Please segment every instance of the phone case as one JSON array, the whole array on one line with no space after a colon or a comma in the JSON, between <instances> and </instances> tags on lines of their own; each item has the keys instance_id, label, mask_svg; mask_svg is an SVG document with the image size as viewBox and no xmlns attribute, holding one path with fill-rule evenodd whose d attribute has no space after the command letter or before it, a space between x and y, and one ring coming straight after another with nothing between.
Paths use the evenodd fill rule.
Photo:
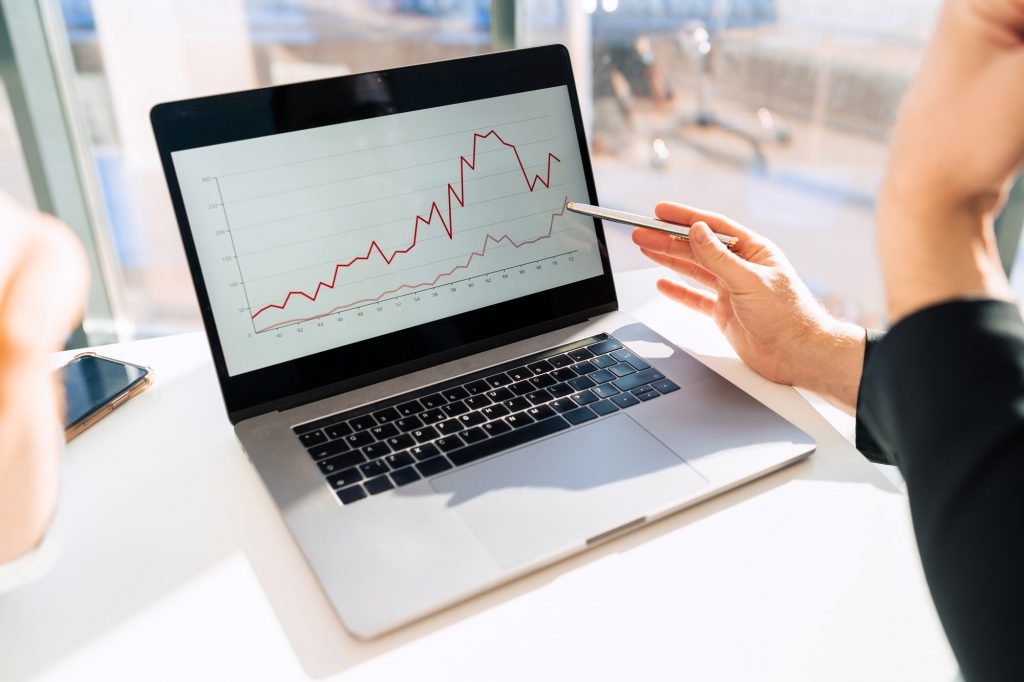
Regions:
<instances>
[{"instance_id":1,"label":"phone case","mask_svg":"<svg viewBox=\"0 0 1024 682\"><path fill-rule=\"evenodd\" d=\"M146 374L141 381L127 388L112 398L92 414L81 421L68 427L65 432L66 443L70 441L132 398L142 393L152 384L154 372L150 367L127 362L106 356L102 356L92 351L87 351L75 355L68 364L81 357L92 356L120 364L133 366L146 370Z\"/></svg>"}]
</instances>

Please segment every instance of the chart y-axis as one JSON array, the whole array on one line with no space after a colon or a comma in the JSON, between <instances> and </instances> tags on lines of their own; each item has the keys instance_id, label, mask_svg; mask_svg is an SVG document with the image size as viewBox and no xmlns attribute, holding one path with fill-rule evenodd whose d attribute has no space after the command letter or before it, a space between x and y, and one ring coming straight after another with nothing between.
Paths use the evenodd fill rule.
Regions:
<instances>
[{"instance_id":1,"label":"chart y-axis","mask_svg":"<svg viewBox=\"0 0 1024 682\"><path fill-rule=\"evenodd\" d=\"M213 179L217 188L219 202L223 212L226 228L232 247L234 260L239 276L239 284L242 288L246 303L246 308L252 324L254 334L257 333L255 326L255 322L252 316L252 308L248 298L247 291L242 273L235 243L233 239L233 234L231 228L218 177L214 177Z\"/></svg>"}]
</instances>

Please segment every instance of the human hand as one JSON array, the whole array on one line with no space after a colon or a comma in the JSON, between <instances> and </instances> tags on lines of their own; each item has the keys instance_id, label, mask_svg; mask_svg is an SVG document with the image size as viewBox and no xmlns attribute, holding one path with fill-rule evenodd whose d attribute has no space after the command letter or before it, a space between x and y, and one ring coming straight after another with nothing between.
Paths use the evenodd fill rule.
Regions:
<instances>
[{"instance_id":1,"label":"human hand","mask_svg":"<svg viewBox=\"0 0 1024 682\"><path fill-rule=\"evenodd\" d=\"M664 201L656 206L657 218L677 224L691 225L691 242L640 227L633 232L633 240L647 257L711 290L707 292L673 280L660 279L657 288L666 296L711 317L739 355L754 371L775 382L812 389L852 413L855 408L863 360L865 332L862 328L835 320L815 299L777 246L727 217ZM712 230L740 239L733 252L712 235Z\"/></svg>"},{"instance_id":2,"label":"human hand","mask_svg":"<svg viewBox=\"0 0 1024 682\"><path fill-rule=\"evenodd\" d=\"M907 94L892 139L889 165L878 203L878 240L887 287L890 316L894 323L914 310L949 299L972 297L1009 298L1009 289L997 251L992 224L1010 183L1024 160L1024 88L1020 88L1024 71L1024 0L949 0L943 12L917 78Z\"/></svg>"},{"instance_id":3,"label":"human hand","mask_svg":"<svg viewBox=\"0 0 1024 682\"><path fill-rule=\"evenodd\" d=\"M49 353L61 349L68 334L81 314L87 283L87 270L81 246L67 228L55 218L28 211L0 194L0 563L15 558L36 545L44 534L56 504L58 481L58 457L63 433L59 387L50 368Z\"/></svg>"}]
</instances>

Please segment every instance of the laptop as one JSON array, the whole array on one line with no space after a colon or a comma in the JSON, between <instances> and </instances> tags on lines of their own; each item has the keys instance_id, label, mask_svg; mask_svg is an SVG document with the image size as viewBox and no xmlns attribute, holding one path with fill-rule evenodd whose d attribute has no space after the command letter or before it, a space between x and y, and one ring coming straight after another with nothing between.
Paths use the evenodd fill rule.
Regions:
<instances>
[{"instance_id":1,"label":"laptop","mask_svg":"<svg viewBox=\"0 0 1024 682\"><path fill-rule=\"evenodd\" d=\"M161 104L151 118L229 420L345 628L358 637L372 638L514 578L794 462L814 451L813 439L642 324L619 311L601 222L565 211L567 200L598 203L568 52L561 46L548 46Z\"/></svg>"}]
</instances>

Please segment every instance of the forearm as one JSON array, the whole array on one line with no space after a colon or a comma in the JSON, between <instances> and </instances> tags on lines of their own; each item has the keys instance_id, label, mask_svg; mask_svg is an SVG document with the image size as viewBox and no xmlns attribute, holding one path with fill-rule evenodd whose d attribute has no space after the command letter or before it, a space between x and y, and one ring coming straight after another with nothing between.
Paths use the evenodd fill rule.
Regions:
<instances>
[{"instance_id":1,"label":"forearm","mask_svg":"<svg viewBox=\"0 0 1024 682\"><path fill-rule=\"evenodd\" d=\"M45 534L56 506L59 478L60 426L54 408L57 396L50 370L32 358L4 352L0 364L0 564L14 559L35 547Z\"/></svg>"},{"instance_id":2,"label":"forearm","mask_svg":"<svg viewBox=\"0 0 1024 682\"><path fill-rule=\"evenodd\" d=\"M813 391L849 414L855 413L864 360L865 329L850 323L831 320L825 322L815 331L813 340L805 345L797 357L792 358L792 384Z\"/></svg>"}]
</instances>

